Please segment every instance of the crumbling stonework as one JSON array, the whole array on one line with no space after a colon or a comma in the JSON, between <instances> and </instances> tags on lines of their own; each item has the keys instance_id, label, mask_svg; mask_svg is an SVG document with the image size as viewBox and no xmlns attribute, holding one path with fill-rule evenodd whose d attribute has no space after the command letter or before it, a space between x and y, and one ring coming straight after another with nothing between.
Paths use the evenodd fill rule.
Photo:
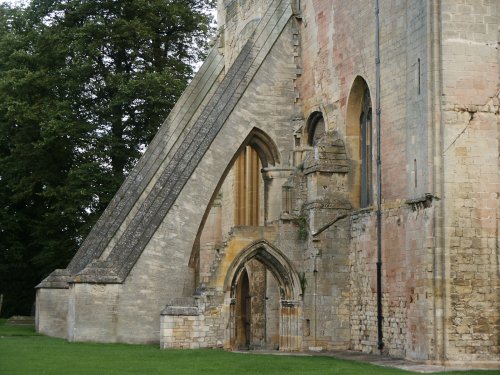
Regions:
<instances>
[{"instance_id":1,"label":"crumbling stonework","mask_svg":"<svg viewBox=\"0 0 500 375\"><path fill-rule=\"evenodd\" d=\"M207 59L142 158L67 268L53 273L37 287L37 330L76 341L160 343L162 348L278 349L284 351L348 349L462 367L499 367L500 355L499 155L498 26L499 8L495 1L447 1L218 0L219 37ZM380 44L374 40L377 2ZM378 249L380 253L380 286L377 282ZM380 77L375 71L380 61Z\"/></svg>"}]
</instances>

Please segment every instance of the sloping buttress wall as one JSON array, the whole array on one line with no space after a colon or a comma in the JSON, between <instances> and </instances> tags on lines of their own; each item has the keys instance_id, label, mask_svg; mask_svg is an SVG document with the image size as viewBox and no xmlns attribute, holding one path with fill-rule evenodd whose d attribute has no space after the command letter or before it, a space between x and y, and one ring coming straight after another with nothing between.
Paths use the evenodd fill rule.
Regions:
<instances>
[{"instance_id":1,"label":"sloping buttress wall","mask_svg":"<svg viewBox=\"0 0 500 375\"><path fill-rule=\"evenodd\" d=\"M279 150L286 155L286 145L279 141L279 133L284 132L289 125L293 107L293 81L296 71L293 58L293 23L290 19L292 14L288 1L277 1L271 3L267 12L262 19L263 25L257 28L253 40L242 50L243 56L238 58L226 74L221 86L228 80L219 100L207 116L196 119L201 127L192 137L189 145L195 153L178 175L173 174L165 183L174 185L165 197L173 202L157 227L147 241L142 252L135 254L137 247L144 238L136 240L135 234L144 223L140 222L139 228L133 228L135 218L140 216L143 221L151 220L151 215L158 215L162 211L138 211L115 246L104 261L94 262L77 275L70 285L68 306L68 338L74 340L136 342L157 342L159 338L159 313L167 301L172 298L192 295L194 288L194 275L188 264L196 234L202 218L212 196L228 167L254 126L261 129L277 141ZM163 192L159 193L153 189L144 200L159 198ZM160 175L154 188L162 188ZM111 267L111 273L106 274L106 266ZM199 164L195 164L196 155L199 155ZM194 166L193 172L188 174L190 166ZM116 283L106 283L106 278Z\"/></svg>"}]
</instances>

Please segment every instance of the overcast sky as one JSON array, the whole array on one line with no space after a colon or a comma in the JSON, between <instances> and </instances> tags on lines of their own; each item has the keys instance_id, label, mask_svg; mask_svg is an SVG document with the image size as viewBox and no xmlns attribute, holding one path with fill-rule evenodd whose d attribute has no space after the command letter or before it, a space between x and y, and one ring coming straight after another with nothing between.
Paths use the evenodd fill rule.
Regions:
<instances>
[{"instance_id":1,"label":"overcast sky","mask_svg":"<svg viewBox=\"0 0 500 375\"><path fill-rule=\"evenodd\" d=\"M14 5L17 4L21 4L26 3L30 0L0 0L0 4L4 4L5 3Z\"/></svg>"}]
</instances>

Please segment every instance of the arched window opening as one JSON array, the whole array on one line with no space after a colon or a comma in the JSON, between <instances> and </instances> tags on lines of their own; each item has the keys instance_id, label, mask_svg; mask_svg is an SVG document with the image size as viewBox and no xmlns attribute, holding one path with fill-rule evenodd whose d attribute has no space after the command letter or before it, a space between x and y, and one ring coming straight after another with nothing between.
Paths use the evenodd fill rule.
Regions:
<instances>
[{"instance_id":1,"label":"arched window opening","mask_svg":"<svg viewBox=\"0 0 500 375\"><path fill-rule=\"evenodd\" d=\"M228 164L227 168L216 189L206 210L195 240L189 263L195 271L196 286L207 284L212 276L213 267L228 235L232 233L233 228L237 226L262 226L266 224L268 207L266 201L269 190L266 190L266 184L268 180L263 174L263 169L272 167L280 163L280 156L277 146L270 136L256 127L248 135L238 152Z\"/></svg>"},{"instance_id":2,"label":"arched window opening","mask_svg":"<svg viewBox=\"0 0 500 375\"><path fill-rule=\"evenodd\" d=\"M366 207L372 204L372 145L372 109L370 93L367 86L364 91L361 108L360 121L360 141L361 143L360 147L361 155L361 195L360 199L361 207Z\"/></svg>"},{"instance_id":3,"label":"arched window opening","mask_svg":"<svg viewBox=\"0 0 500 375\"><path fill-rule=\"evenodd\" d=\"M361 76L357 76L354 80L347 100L346 123L346 147L348 155L354 166L353 173L349 175L349 180L351 196L351 200L354 207L364 208L373 204L373 169L372 165L373 153L372 101L372 100L367 82Z\"/></svg>"},{"instance_id":4,"label":"arched window opening","mask_svg":"<svg viewBox=\"0 0 500 375\"><path fill-rule=\"evenodd\" d=\"M323 116L321 112L315 112L310 115L308 122L308 142L309 146L315 146L324 135L326 131L325 126L325 122Z\"/></svg>"}]
</instances>

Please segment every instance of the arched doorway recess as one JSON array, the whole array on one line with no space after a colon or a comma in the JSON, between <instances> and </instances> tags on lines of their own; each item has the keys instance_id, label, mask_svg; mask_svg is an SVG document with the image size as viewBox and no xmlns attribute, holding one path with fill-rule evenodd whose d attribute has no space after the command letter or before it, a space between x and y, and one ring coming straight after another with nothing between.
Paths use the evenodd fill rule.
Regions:
<instances>
[{"instance_id":1,"label":"arched doorway recess","mask_svg":"<svg viewBox=\"0 0 500 375\"><path fill-rule=\"evenodd\" d=\"M300 283L298 275L291 264L282 252L265 240L261 240L253 243L242 250L229 267L224 284L224 291L230 295L230 309L228 331L230 346L233 350L246 349L273 348L282 351L296 351L301 349L301 336L300 317L302 313L302 300Z\"/></svg>"}]
</instances>

